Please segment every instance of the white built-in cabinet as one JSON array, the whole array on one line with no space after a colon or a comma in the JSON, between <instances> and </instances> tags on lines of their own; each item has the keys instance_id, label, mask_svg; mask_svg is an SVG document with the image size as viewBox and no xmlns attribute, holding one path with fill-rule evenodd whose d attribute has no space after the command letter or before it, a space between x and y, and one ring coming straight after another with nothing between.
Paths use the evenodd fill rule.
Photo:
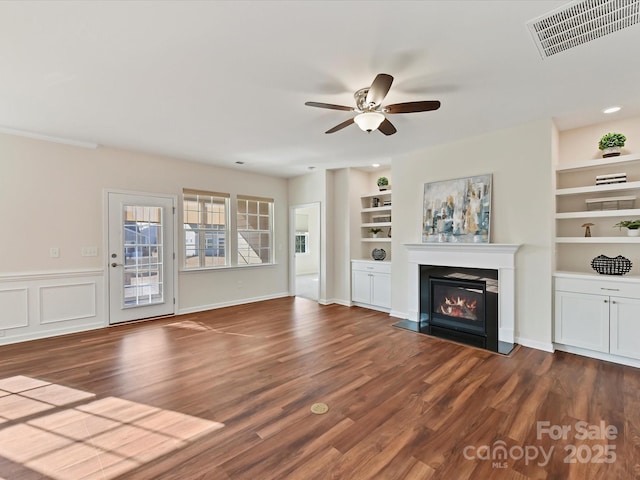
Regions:
<instances>
[{"instance_id":1,"label":"white built-in cabinet","mask_svg":"<svg viewBox=\"0 0 640 480\"><path fill-rule=\"evenodd\" d=\"M357 305L384 311L389 311L391 304L391 265L389 262L361 260L352 260L352 302Z\"/></svg>"},{"instance_id":2,"label":"white built-in cabinet","mask_svg":"<svg viewBox=\"0 0 640 480\"><path fill-rule=\"evenodd\" d=\"M354 305L389 312L391 308L391 259L392 193L390 189L361 195L360 224L361 257L351 261L352 278L351 299ZM373 249L383 249L385 253L385 260L372 260ZM371 232L372 227L382 230L374 236Z\"/></svg>"},{"instance_id":3,"label":"white built-in cabinet","mask_svg":"<svg viewBox=\"0 0 640 480\"><path fill-rule=\"evenodd\" d=\"M637 362L630 362L625 359L640 360L640 279L632 277L610 277L564 273L555 273L555 326L554 339L558 349L637 366Z\"/></svg>"},{"instance_id":4,"label":"white built-in cabinet","mask_svg":"<svg viewBox=\"0 0 640 480\"><path fill-rule=\"evenodd\" d=\"M626 229L619 229L613 226L621 220L640 219L640 154L631 154L613 157L558 164L555 168L555 211L554 344L557 349L640 367L640 315L640 237L627 236ZM611 257L621 255L633 261L632 271L623 276L601 275L591 268L591 260L601 254ZM627 176L627 182L605 185L596 185L596 176L624 172ZM591 236L586 236L583 224L591 223Z\"/></svg>"}]
</instances>

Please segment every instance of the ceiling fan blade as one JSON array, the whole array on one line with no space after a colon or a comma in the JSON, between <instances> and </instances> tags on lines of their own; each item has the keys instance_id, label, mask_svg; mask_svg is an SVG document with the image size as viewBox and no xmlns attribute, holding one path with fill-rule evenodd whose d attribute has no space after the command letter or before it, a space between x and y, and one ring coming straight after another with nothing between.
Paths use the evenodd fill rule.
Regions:
<instances>
[{"instance_id":1,"label":"ceiling fan blade","mask_svg":"<svg viewBox=\"0 0 640 480\"><path fill-rule=\"evenodd\" d=\"M401 113L405 113L422 112L427 111L436 110L440 107L441 103L438 101L417 101L415 102L409 102L401 103L385 106L383 109L384 113L394 114Z\"/></svg>"},{"instance_id":2,"label":"ceiling fan blade","mask_svg":"<svg viewBox=\"0 0 640 480\"><path fill-rule=\"evenodd\" d=\"M330 109L348 111L352 111L355 109L352 107L343 106L339 105L331 104L316 102L305 102L305 105L314 107Z\"/></svg>"},{"instance_id":3,"label":"ceiling fan blade","mask_svg":"<svg viewBox=\"0 0 640 480\"><path fill-rule=\"evenodd\" d=\"M382 103L388 92L391 86L394 78L390 75L381 73L377 75L368 91L366 98L366 103L371 104L378 105Z\"/></svg>"},{"instance_id":4,"label":"ceiling fan blade","mask_svg":"<svg viewBox=\"0 0 640 480\"><path fill-rule=\"evenodd\" d=\"M391 135L395 134L397 131L393 124L387 119L385 118L386 119L382 122L378 128L379 131L388 136Z\"/></svg>"},{"instance_id":5,"label":"ceiling fan blade","mask_svg":"<svg viewBox=\"0 0 640 480\"><path fill-rule=\"evenodd\" d=\"M350 118L336 126L325 132L327 134L333 133L342 129L354 123L354 119Z\"/></svg>"}]
</instances>

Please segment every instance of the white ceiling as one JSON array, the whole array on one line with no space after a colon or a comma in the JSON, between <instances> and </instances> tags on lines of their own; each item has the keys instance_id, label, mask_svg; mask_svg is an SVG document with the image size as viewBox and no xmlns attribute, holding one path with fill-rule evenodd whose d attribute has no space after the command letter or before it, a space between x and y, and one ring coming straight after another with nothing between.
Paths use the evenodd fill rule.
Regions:
<instances>
[{"instance_id":1,"label":"white ceiling","mask_svg":"<svg viewBox=\"0 0 640 480\"><path fill-rule=\"evenodd\" d=\"M389 164L392 156L541 118L555 118L561 130L606 120L600 109L617 103L625 107L618 117L640 115L640 24L542 61L524 23L567 3L553 0L384 2L380 1L261 1L207 2L75 2L0 2L0 126L274 175L293 176L307 172L307 167L328 168ZM382 71L396 78L384 103L438 99L443 103L439 111L390 116L399 132L389 138L378 132L367 134L354 125L328 136L323 132L349 118L353 113L306 107L305 100L354 106L353 91L366 86Z\"/></svg>"}]
</instances>

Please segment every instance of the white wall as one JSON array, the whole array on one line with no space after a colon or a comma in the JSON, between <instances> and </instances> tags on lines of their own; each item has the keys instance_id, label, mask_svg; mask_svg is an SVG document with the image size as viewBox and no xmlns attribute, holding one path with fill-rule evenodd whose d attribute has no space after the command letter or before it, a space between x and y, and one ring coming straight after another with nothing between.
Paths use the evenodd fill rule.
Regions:
<instances>
[{"instance_id":1,"label":"white wall","mask_svg":"<svg viewBox=\"0 0 640 480\"><path fill-rule=\"evenodd\" d=\"M275 253L276 265L270 266L194 272L180 272L178 304L181 311L192 311L288 294L288 215L287 180L280 178L247 173L164 157L109 148L87 149L8 135L0 134L0 218L2 225L0 252L0 290L25 280L35 292L40 288L28 282L73 276L74 272L83 278L89 273L104 279L104 267L107 262L104 241L104 207L105 189L181 195L183 188L190 188L275 198ZM98 316L90 320L91 325L104 325L107 321L102 309L104 290L101 286L97 291ZM96 245L100 251L97 257L81 257L81 248ZM59 247L60 258L49 258L49 247ZM0 343L17 333L19 329L7 329ZM28 309L30 321L39 322L35 311ZM182 212L178 204L178 225L182 223ZM83 329L89 324L81 323L72 328ZM182 252L180 248L178 266L182 265ZM61 322L61 331L69 325Z\"/></svg>"},{"instance_id":2,"label":"white wall","mask_svg":"<svg viewBox=\"0 0 640 480\"><path fill-rule=\"evenodd\" d=\"M579 128L563 131L559 133L559 163L566 163L577 162L592 159L602 158L602 153L598 148L598 142L603 135L610 132L621 133L625 135L627 139L621 153L624 154L640 152L640 117L633 117L617 120L615 118L606 122Z\"/></svg>"},{"instance_id":3,"label":"white wall","mask_svg":"<svg viewBox=\"0 0 640 480\"><path fill-rule=\"evenodd\" d=\"M402 316L407 310L407 255L403 243L421 243L422 200L424 183L442 180L489 173L493 174L491 242L522 244L516 258L516 342L551 349L552 331L551 290L553 195L551 188L552 149L552 122L539 121L445 145L435 147L394 159L392 163L393 180L392 295L392 314Z\"/></svg>"},{"instance_id":4,"label":"white wall","mask_svg":"<svg viewBox=\"0 0 640 480\"><path fill-rule=\"evenodd\" d=\"M333 261L332 294L332 302L350 306L351 292L351 285L350 262L351 257L350 238L351 226L350 222L349 201L351 189L350 180L351 169L346 168L333 171L333 193L331 197L333 202L331 215L328 219L333 230L332 235L333 244L330 253Z\"/></svg>"}]
</instances>

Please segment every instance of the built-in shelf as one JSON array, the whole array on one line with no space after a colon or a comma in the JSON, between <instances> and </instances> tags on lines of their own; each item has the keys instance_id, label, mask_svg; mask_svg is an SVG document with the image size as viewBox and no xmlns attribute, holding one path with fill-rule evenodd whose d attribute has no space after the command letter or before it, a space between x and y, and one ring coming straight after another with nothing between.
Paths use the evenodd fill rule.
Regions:
<instances>
[{"instance_id":1,"label":"built-in shelf","mask_svg":"<svg viewBox=\"0 0 640 480\"><path fill-rule=\"evenodd\" d=\"M389 206L373 207L368 208L364 208L360 211L362 212L390 212L392 208L390 205Z\"/></svg>"},{"instance_id":2,"label":"built-in shelf","mask_svg":"<svg viewBox=\"0 0 640 480\"><path fill-rule=\"evenodd\" d=\"M360 226L364 227L390 227L392 226L392 222L377 222L375 223L365 223Z\"/></svg>"},{"instance_id":3,"label":"built-in shelf","mask_svg":"<svg viewBox=\"0 0 640 480\"><path fill-rule=\"evenodd\" d=\"M618 244L625 243L636 244L640 243L640 237L622 236L615 237L556 237L556 243L578 243L599 244L597 243L605 244L609 243L611 244L615 243Z\"/></svg>"},{"instance_id":4,"label":"built-in shelf","mask_svg":"<svg viewBox=\"0 0 640 480\"><path fill-rule=\"evenodd\" d=\"M557 172L568 171L591 168L600 167L608 165L623 164L627 162L631 162L640 160L640 154L629 154L627 155L622 155L615 157L602 158L570 163L558 164L555 169Z\"/></svg>"},{"instance_id":5,"label":"built-in shelf","mask_svg":"<svg viewBox=\"0 0 640 480\"><path fill-rule=\"evenodd\" d=\"M608 210L586 211L568 212L564 212L556 213L556 219L586 218L607 217L640 216L640 209L623 209L621 210Z\"/></svg>"},{"instance_id":6,"label":"built-in shelf","mask_svg":"<svg viewBox=\"0 0 640 480\"><path fill-rule=\"evenodd\" d=\"M386 243L391 242L391 238L387 237L381 237L379 238L361 238L361 241L364 242L375 242L377 243L384 242Z\"/></svg>"},{"instance_id":7,"label":"built-in shelf","mask_svg":"<svg viewBox=\"0 0 640 480\"><path fill-rule=\"evenodd\" d=\"M571 195L587 193L596 193L612 191L619 191L640 189L640 181L633 181L635 182L630 182L607 185L594 185L579 187L565 188L556 190L556 195Z\"/></svg>"},{"instance_id":8,"label":"built-in shelf","mask_svg":"<svg viewBox=\"0 0 640 480\"><path fill-rule=\"evenodd\" d=\"M378 191L378 192L361 195L361 198L367 198L378 197L382 196L387 195L387 196L392 194L392 191L390 190L386 190L384 191Z\"/></svg>"}]
</instances>

